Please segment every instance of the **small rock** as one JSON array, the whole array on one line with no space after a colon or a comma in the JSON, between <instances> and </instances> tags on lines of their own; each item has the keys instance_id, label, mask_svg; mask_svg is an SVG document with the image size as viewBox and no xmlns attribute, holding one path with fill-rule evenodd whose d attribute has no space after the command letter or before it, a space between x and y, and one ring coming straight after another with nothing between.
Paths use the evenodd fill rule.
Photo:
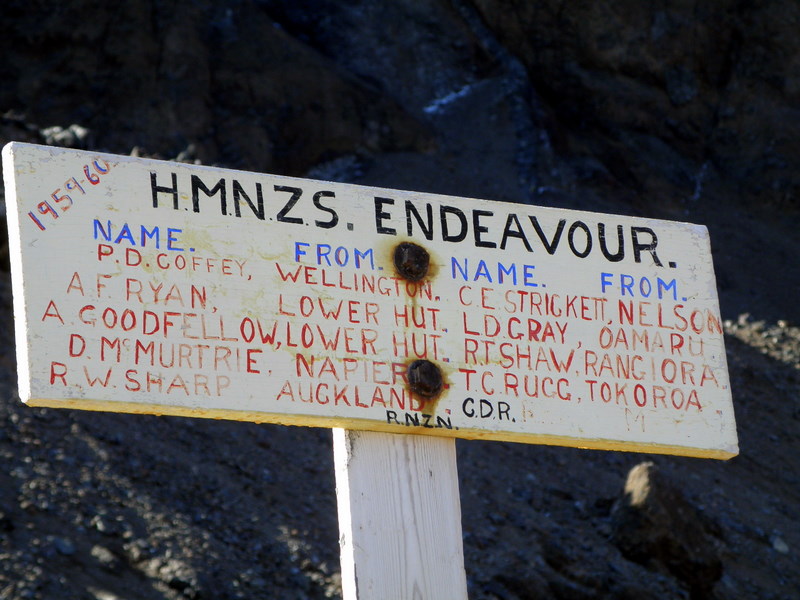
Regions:
<instances>
[{"instance_id":1,"label":"small rock","mask_svg":"<svg viewBox=\"0 0 800 600\"><path fill-rule=\"evenodd\" d=\"M89 133L88 129L77 124L73 124L66 128L58 126L49 127L41 130L41 134L47 144L56 146L72 148L85 148Z\"/></svg>"},{"instance_id":2,"label":"small rock","mask_svg":"<svg viewBox=\"0 0 800 600\"><path fill-rule=\"evenodd\" d=\"M190 144L174 158L176 162L189 163L195 163L196 159L197 150L194 144Z\"/></svg>"},{"instance_id":3,"label":"small rock","mask_svg":"<svg viewBox=\"0 0 800 600\"><path fill-rule=\"evenodd\" d=\"M74 545L72 541L66 538L57 537L53 541L53 543L58 553L59 553L65 556L70 556L74 555L76 550Z\"/></svg>"},{"instance_id":4,"label":"small rock","mask_svg":"<svg viewBox=\"0 0 800 600\"><path fill-rule=\"evenodd\" d=\"M0 510L0 532L5 532L5 533L13 531L14 527L13 521L2 512Z\"/></svg>"},{"instance_id":5,"label":"small rock","mask_svg":"<svg viewBox=\"0 0 800 600\"><path fill-rule=\"evenodd\" d=\"M110 591L90 586L87 591L97 600L121 600L119 596Z\"/></svg>"},{"instance_id":6,"label":"small rock","mask_svg":"<svg viewBox=\"0 0 800 600\"><path fill-rule=\"evenodd\" d=\"M688 69L679 66L668 70L665 74L667 93L672 104L676 106L682 106L692 101L698 95L698 88L696 80L693 73Z\"/></svg>"},{"instance_id":7,"label":"small rock","mask_svg":"<svg viewBox=\"0 0 800 600\"><path fill-rule=\"evenodd\" d=\"M91 550L91 556L95 558L102 566L105 569L112 572L118 571L120 566L120 561L116 555L106 547L99 545L94 545Z\"/></svg>"},{"instance_id":8,"label":"small rock","mask_svg":"<svg viewBox=\"0 0 800 600\"><path fill-rule=\"evenodd\" d=\"M772 548L776 551L782 554L789 554L790 549L787 543L780 537L776 536L772 536L771 541Z\"/></svg>"},{"instance_id":9,"label":"small rock","mask_svg":"<svg viewBox=\"0 0 800 600\"><path fill-rule=\"evenodd\" d=\"M188 597L194 597L197 593L197 581L194 572L181 562L173 559L169 559L159 568L159 578L166 583L169 587L178 591Z\"/></svg>"},{"instance_id":10,"label":"small rock","mask_svg":"<svg viewBox=\"0 0 800 600\"><path fill-rule=\"evenodd\" d=\"M103 517L99 515L95 515L92 519L90 523L96 530L102 533L109 533L110 528L108 523Z\"/></svg>"}]
</instances>

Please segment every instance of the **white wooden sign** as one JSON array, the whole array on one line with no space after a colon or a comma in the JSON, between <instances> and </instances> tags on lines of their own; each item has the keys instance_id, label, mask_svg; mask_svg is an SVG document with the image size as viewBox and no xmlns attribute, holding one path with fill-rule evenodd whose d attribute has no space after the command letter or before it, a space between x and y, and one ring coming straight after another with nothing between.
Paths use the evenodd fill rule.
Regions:
<instances>
[{"instance_id":1,"label":"white wooden sign","mask_svg":"<svg viewBox=\"0 0 800 600\"><path fill-rule=\"evenodd\" d=\"M2 150L11 250L21 398L30 405L237 419L242 420L729 458L739 452L708 235L703 226L324 182L14 143ZM410 242L427 250L431 266L417 282L399 274L395 260L398 245ZM418 360L442 374L442 391L412 392L408 368Z\"/></svg>"}]
</instances>

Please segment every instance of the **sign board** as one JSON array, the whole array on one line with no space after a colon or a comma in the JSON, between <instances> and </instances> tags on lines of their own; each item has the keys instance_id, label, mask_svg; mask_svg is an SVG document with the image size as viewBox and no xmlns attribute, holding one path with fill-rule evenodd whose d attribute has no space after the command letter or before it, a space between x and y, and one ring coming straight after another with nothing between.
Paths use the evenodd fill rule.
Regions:
<instances>
[{"instance_id":1,"label":"sign board","mask_svg":"<svg viewBox=\"0 0 800 600\"><path fill-rule=\"evenodd\" d=\"M703 226L341 184L14 143L3 149L21 396L29 405L205 417L727 458L737 453L737 439L708 234ZM429 252L430 268L418 282L400 277L393 259L397 246L410 241ZM407 367L418 359L431 362L443 374L444 390L428 399L410 390Z\"/></svg>"}]
</instances>

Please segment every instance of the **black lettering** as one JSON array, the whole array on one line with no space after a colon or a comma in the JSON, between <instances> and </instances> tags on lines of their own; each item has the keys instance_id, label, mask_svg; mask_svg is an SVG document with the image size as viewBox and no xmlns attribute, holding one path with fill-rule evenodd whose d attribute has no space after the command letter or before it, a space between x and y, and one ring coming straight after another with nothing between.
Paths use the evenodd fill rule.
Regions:
<instances>
[{"instance_id":1,"label":"black lettering","mask_svg":"<svg viewBox=\"0 0 800 600\"><path fill-rule=\"evenodd\" d=\"M522 240L523 243L528 252L532 252L532 249L525 235L522 230L521 225L516 214L510 213L507 219L502 238L500 248L504 250L506 247L507 238L514 237ZM512 223L514 227L512 230Z\"/></svg>"},{"instance_id":2,"label":"black lettering","mask_svg":"<svg viewBox=\"0 0 800 600\"><path fill-rule=\"evenodd\" d=\"M238 180L234 179L232 182L234 210L237 217L241 217L240 206L240 199L243 198L258 219L265 220L265 213L262 187L260 183L256 182L257 207L253 203L242 187Z\"/></svg>"},{"instance_id":3,"label":"black lettering","mask_svg":"<svg viewBox=\"0 0 800 600\"><path fill-rule=\"evenodd\" d=\"M303 189L287 186L283 186L275 185L273 189L277 192L287 192L292 194L288 201L278 213L276 218L278 222L283 222L299 224L303 224L303 219L299 217L293 217L287 216L298 201L303 193Z\"/></svg>"},{"instance_id":4,"label":"black lettering","mask_svg":"<svg viewBox=\"0 0 800 600\"><path fill-rule=\"evenodd\" d=\"M614 254L610 253L607 247L604 223L598 223L598 234L601 251L607 260L611 262L618 262L624 259L624 246L623 225L617 225L618 251Z\"/></svg>"},{"instance_id":5,"label":"black lettering","mask_svg":"<svg viewBox=\"0 0 800 600\"><path fill-rule=\"evenodd\" d=\"M494 408L488 400L484 399L480 399L480 418L487 418L491 416L493 412Z\"/></svg>"},{"instance_id":6,"label":"black lettering","mask_svg":"<svg viewBox=\"0 0 800 600\"><path fill-rule=\"evenodd\" d=\"M587 225L581 221L576 221L571 226L568 233L568 243L574 255L580 258L585 258L591 251L593 243L592 240L591 233ZM578 251L575 246L574 234L577 229L583 230L586 236L586 245L583 251Z\"/></svg>"},{"instance_id":7,"label":"black lettering","mask_svg":"<svg viewBox=\"0 0 800 600\"><path fill-rule=\"evenodd\" d=\"M224 178L220 179L214 187L209 189L197 175L192 175L191 179L192 197L193 212L200 213L199 200L199 191L202 191L207 197L211 197L215 195L219 192L220 196L221 211L223 215L227 215L226 189Z\"/></svg>"},{"instance_id":8,"label":"black lettering","mask_svg":"<svg viewBox=\"0 0 800 600\"><path fill-rule=\"evenodd\" d=\"M480 218L486 216L493 216L493 211L473 210L473 224L475 244L476 247L481 247L494 248L498 245L495 242L485 241L481 239L481 234L489 232L487 227L480 224Z\"/></svg>"},{"instance_id":9,"label":"black lettering","mask_svg":"<svg viewBox=\"0 0 800 600\"><path fill-rule=\"evenodd\" d=\"M436 428L442 428L453 429L452 420L451 422L451 417L444 418L437 415L436 418Z\"/></svg>"},{"instance_id":10,"label":"black lettering","mask_svg":"<svg viewBox=\"0 0 800 600\"><path fill-rule=\"evenodd\" d=\"M632 227L631 230L632 242L635 262L640 263L641 261L641 252L646 251L650 253L653 258L655 264L660 267L663 266L655 251L657 244L657 237L655 233L652 229L645 227ZM638 236L641 233L645 233L651 235L651 241L648 243L640 243Z\"/></svg>"},{"instance_id":11,"label":"black lettering","mask_svg":"<svg viewBox=\"0 0 800 600\"><path fill-rule=\"evenodd\" d=\"M383 220L392 217L389 213L382 210L384 204L393 205L395 200L388 198L374 197L375 207L375 211L376 229L377 233L381 234L396 235L396 231L394 228L386 227L382 225Z\"/></svg>"},{"instance_id":12,"label":"black lettering","mask_svg":"<svg viewBox=\"0 0 800 600\"><path fill-rule=\"evenodd\" d=\"M330 221L324 221L316 220L314 224L318 227L327 229L335 227L339 221L339 217L335 210L322 204L322 198L335 198L335 193L331 191L317 191L313 197L313 205L320 210L330 214Z\"/></svg>"},{"instance_id":13,"label":"black lettering","mask_svg":"<svg viewBox=\"0 0 800 600\"><path fill-rule=\"evenodd\" d=\"M405 205L407 232L407 236L412 236L412 214L420 227L426 239L431 241L433 238L433 216L432 207L430 204L426 204L426 212L427 222L424 222L421 216L412 202L406 199Z\"/></svg>"},{"instance_id":14,"label":"black lettering","mask_svg":"<svg viewBox=\"0 0 800 600\"><path fill-rule=\"evenodd\" d=\"M158 193L167 193L172 195L173 201L173 208L177 211L179 207L178 202L178 195L177 176L175 172L171 173L172 187L161 186L157 185L157 173L151 170L150 176L153 205L154 208L158 208Z\"/></svg>"},{"instance_id":15,"label":"black lettering","mask_svg":"<svg viewBox=\"0 0 800 600\"><path fill-rule=\"evenodd\" d=\"M468 407L468 404L474 405L474 399L470 397L471 398L466 398L462 404L462 412L468 417L475 417L475 409L471 406Z\"/></svg>"},{"instance_id":16,"label":"black lettering","mask_svg":"<svg viewBox=\"0 0 800 600\"><path fill-rule=\"evenodd\" d=\"M446 206L442 205L440 208L440 216L442 231L442 237L443 241L452 242L460 242L465 239L468 231L467 218L462 210L456 207ZM448 214L456 215L460 223L460 230L457 234L450 235L448 228L447 219Z\"/></svg>"},{"instance_id":17,"label":"black lettering","mask_svg":"<svg viewBox=\"0 0 800 600\"><path fill-rule=\"evenodd\" d=\"M561 219L558 224L555 232L551 241L549 243L538 221L537 217L533 216L529 216L530 220L540 240L549 254L553 255L557 248L566 223L566 219Z\"/></svg>"},{"instance_id":18,"label":"black lettering","mask_svg":"<svg viewBox=\"0 0 800 600\"><path fill-rule=\"evenodd\" d=\"M497 406L498 410L498 420L503 420L504 416L506 420L511 420L509 415L510 411L510 403L503 401L499 401Z\"/></svg>"}]
</instances>

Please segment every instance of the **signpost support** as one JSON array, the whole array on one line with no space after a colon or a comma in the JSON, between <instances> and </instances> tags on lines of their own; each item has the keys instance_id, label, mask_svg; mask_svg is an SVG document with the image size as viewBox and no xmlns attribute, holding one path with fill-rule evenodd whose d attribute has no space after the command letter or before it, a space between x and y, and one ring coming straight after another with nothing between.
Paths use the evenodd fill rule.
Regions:
<instances>
[{"instance_id":1,"label":"signpost support","mask_svg":"<svg viewBox=\"0 0 800 600\"><path fill-rule=\"evenodd\" d=\"M380 600L418 598L466 600L467 596L455 446L454 439L414 435L402 435L339 429L333 429L335 467L340 534L343 600Z\"/></svg>"}]
</instances>

